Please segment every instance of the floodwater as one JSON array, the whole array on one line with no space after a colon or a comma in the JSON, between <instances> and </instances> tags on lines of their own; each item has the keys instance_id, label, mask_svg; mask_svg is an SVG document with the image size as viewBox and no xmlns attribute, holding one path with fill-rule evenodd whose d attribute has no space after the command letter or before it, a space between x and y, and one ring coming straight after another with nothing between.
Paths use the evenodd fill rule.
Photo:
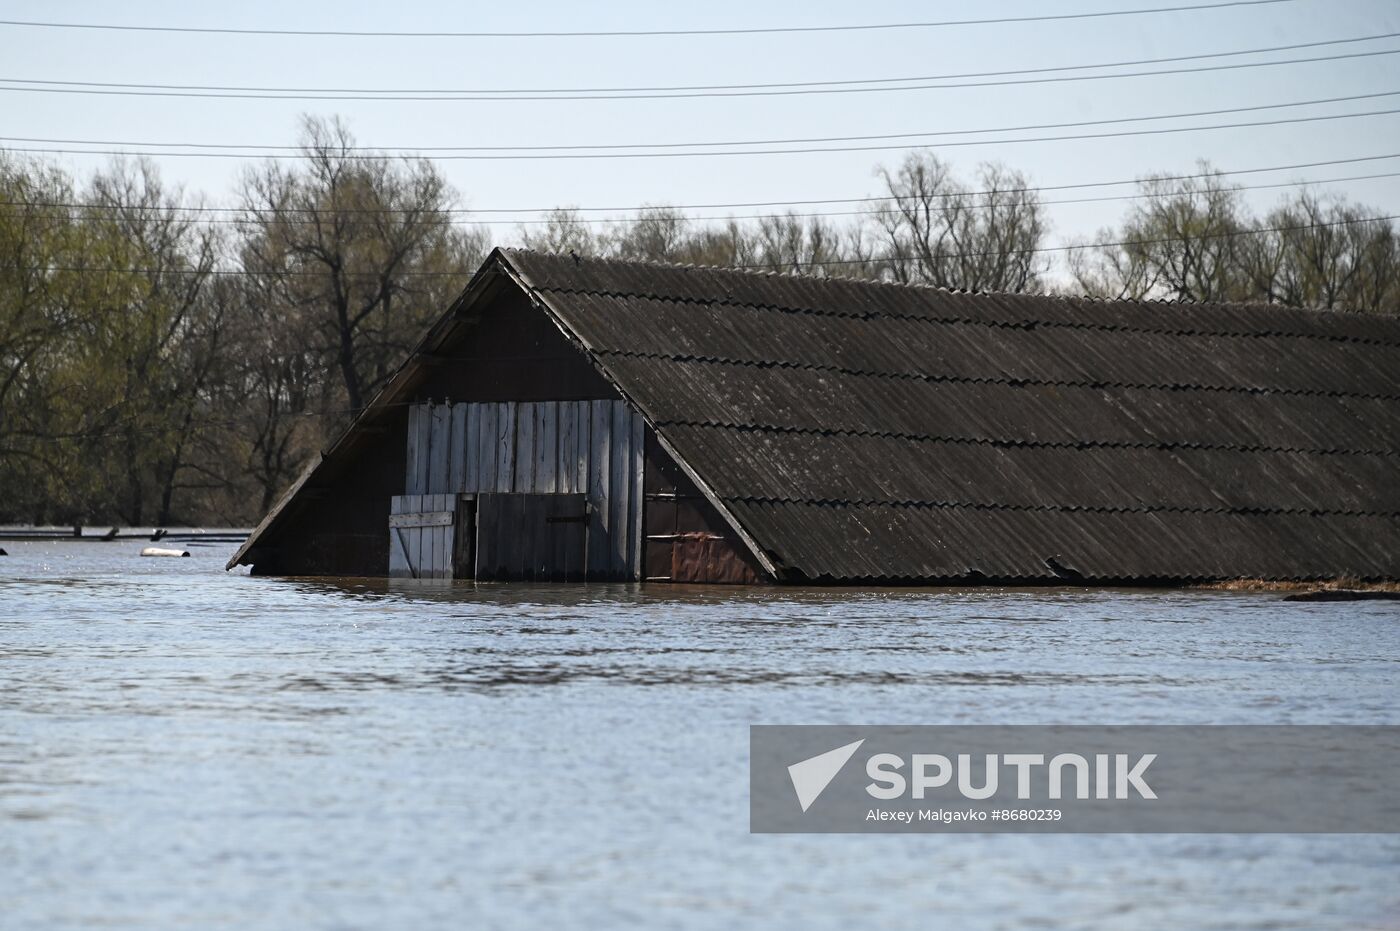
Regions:
<instances>
[{"instance_id":1,"label":"floodwater","mask_svg":"<svg viewBox=\"0 0 1400 931\"><path fill-rule=\"evenodd\" d=\"M1277 596L1195 592L686 590L615 587L447 586L264 579L221 571L229 547L197 548L192 559L138 559L139 542L10 544L0 562L0 928L25 928L794 927L813 928L1400 928L1400 838L1389 836L761 836L748 834L747 729L751 723L1400 723L1400 602L1285 604Z\"/></svg>"}]
</instances>

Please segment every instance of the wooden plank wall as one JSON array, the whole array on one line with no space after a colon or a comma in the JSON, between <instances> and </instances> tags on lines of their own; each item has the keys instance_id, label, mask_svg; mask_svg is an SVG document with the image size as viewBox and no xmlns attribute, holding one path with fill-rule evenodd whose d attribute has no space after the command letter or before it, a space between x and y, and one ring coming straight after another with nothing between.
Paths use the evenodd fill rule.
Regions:
<instances>
[{"instance_id":1,"label":"wooden plank wall","mask_svg":"<svg viewBox=\"0 0 1400 931\"><path fill-rule=\"evenodd\" d=\"M392 497L391 501L390 526L390 555L389 574L391 578L452 579L454 522L457 496L450 494L415 494Z\"/></svg>"},{"instance_id":2,"label":"wooden plank wall","mask_svg":"<svg viewBox=\"0 0 1400 931\"><path fill-rule=\"evenodd\" d=\"M405 488L408 495L505 492L524 493L587 493L593 513L589 537L589 578L634 581L641 578L644 438L644 421L625 401L564 401L432 404L413 405L409 411Z\"/></svg>"}]
</instances>

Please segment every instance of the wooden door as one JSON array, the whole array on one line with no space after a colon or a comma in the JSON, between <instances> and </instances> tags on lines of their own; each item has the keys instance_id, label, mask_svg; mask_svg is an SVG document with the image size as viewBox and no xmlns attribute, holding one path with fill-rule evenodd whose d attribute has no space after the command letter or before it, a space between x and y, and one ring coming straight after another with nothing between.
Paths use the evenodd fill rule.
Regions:
<instances>
[{"instance_id":1,"label":"wooden door","mask_svg":"<svg viewBox=\"0 0 1400 931\"><path fill-rule=\"evenodd\" d=\"M586 494L541 494L485 493L476 496L476 548L475 575L478 580L517 581L583 581L587 579L590 511Z\"/></svg>"},{"instance_id":2,"label":"wooden door","mask_svg":"<svg viewBox=\"0 0 1400 931\"><path fill-rule=\"evenodd\" d=\"M389 537L390 557L389 574L391 578L436 579L452 579L454 575L459 496L447 494L394 496L391 500L389 523Z\"/></svg>"}]
</instances>

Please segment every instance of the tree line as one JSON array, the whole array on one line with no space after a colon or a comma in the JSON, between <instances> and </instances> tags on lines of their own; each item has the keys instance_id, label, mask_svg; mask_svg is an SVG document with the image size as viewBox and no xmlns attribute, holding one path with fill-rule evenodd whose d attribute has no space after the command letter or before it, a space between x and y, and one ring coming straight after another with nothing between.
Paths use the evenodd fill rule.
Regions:
<instances>
[{"instance_id":1,"label":"tree line","mask_svg":"<svg viewBox=\"0 0 1400 931\"><path fill-rule=\"evenodd\" d=\"M256 520L333 434L383 386L423 331L461 289L493 243L485 228L460 222L461 200L431 161L365 152L339 120L307 118L297 160L270 160L243 171L232 207L210 209L201 197L166 183L147 160L119 160L81 180L51 162L0 153L0 522L241 525ZM1204 164L1190 176L1147 177L1117 225L1059 251L1050 245L1047 205L1025 174L988 163L963 176L932 152L920 151L876 172L880 192L841 218L788 211L752 219L698 220L663 204L599 224L566 207L511 237L531 248L588 255L854 277L977 290L1080 293L1098 297L1265 301L1343 312L1400 311L1400 244L1393 224L1371 208L1305 189L1286 195L1265 215L1250 211L1241 189Z\"/></svg>"}]
</instances>

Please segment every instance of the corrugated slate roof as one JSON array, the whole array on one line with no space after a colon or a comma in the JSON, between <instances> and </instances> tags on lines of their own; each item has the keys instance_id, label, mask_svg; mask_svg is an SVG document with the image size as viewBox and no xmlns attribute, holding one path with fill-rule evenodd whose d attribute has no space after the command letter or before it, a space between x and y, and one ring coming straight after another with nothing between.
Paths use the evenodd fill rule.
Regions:
<instances>
[{"instance_id":1,"label":"corrugated slate roof","mask_svg":"<svg viewBox=\"0 0 1400 931\"><path fill-rule=\"evenodd\" d=\"M787 577L817 581L994 579L1179 580L1234 578L1400 578L1400 318L1305 311L1265 306L1111 302L1022 295L976 294L874 283L500 251L515 275L576 337Z\"/></svg>"}]
</instances>

